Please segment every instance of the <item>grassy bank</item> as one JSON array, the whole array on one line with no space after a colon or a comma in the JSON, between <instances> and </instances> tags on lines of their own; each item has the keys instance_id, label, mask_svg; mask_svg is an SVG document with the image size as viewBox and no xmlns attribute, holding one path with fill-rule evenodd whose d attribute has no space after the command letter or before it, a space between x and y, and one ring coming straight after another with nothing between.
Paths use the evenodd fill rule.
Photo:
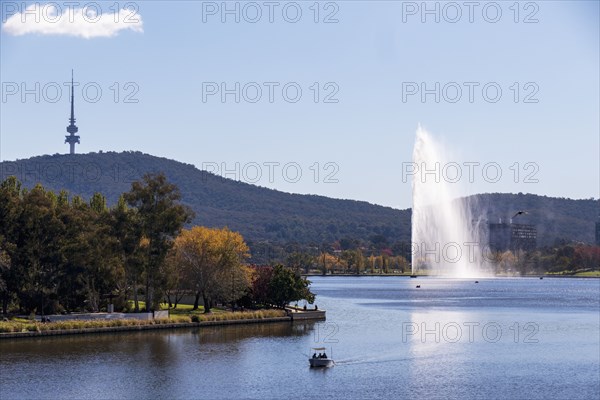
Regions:
<instances>
[{"instance_id":1,"label":"grassy bank","mask_svg":"<svg viewBox=\"0 0 600 400\"><path fill-rule=\"evenodd\" d=\"M564 270L566 271L553 272L549 272L545 274L545 276L558 277L593 277L597 278L600 277L600 271L580 271Z\"/></svg>"},{"instance_id":2,"label":"grassy bank","mask_svg":"<svg viewBox=\"0 0 600 400\"><path fill-rule=\"evenodd\" d=\"M262 319L286 316L284 310L260 310L258 311L230 312L223 311L218 313L183 315L171 315L170 318L151 320L125 319L109 320L72 320L44 323L22 319L16 319L0 322L0 333L33 332L90 329L135 326L170 324L184 324L213 321L232 321L250 319Z\"/></svg>"},{"instance_id":3,"label":"grassy bank","mask_svg":"<svg viewBox=\"0 0 600 400\"><path fill-rule=\"evenodd\" d=\"M578 277L600 277L600 271L587 271L585 272L581 272L575 273L575 276Z\"/></svg>"}]
</instances>

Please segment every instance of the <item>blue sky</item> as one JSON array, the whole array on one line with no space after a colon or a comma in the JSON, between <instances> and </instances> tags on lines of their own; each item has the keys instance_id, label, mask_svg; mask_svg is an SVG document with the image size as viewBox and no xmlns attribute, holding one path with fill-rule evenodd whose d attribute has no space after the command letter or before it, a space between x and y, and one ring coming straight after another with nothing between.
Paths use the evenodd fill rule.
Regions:
<instances>
[{"instance_id":1,"label":"blue sky","mask_svg":"<svg viewBox=\"0 0 600 400\"><path fill-rule=\"evenodd\" d=\"M400 208L411 207L411 183L403 172L410 161L418 123L446 145L449 154L446 161L462 165L464 194L487 192L520 192L571 198L599 197L599 68L599 9L596 1L506 2L480 2L471 10L461 2L430 2L425 6L434 13L424 13L422 2L360 1L310 2L227 2L228 9L239 9L239 23L235 14L222 14L222 2L189 1L80 2L88 18L76 6L70 22L68 3L55 2L65 14L56 14L42 2L22 19L23 3L2 1L0 44L2 93L0 119L0 160L15 160L37 155L69 152L64 137L69 115L69 82L71 67L75 70L76 117L81 141L77 153L134 150L191 163L248 182L285 191L354 199ZM488 164L503 173L496 182L481 171ZM476 163L472 183L466 180L468 162ZM100 15L94 13L94 4L101 4ZM115 3L121 11L115 23ZM222 87L231 91L221 98Z\"/></svg>"}]
</instances>

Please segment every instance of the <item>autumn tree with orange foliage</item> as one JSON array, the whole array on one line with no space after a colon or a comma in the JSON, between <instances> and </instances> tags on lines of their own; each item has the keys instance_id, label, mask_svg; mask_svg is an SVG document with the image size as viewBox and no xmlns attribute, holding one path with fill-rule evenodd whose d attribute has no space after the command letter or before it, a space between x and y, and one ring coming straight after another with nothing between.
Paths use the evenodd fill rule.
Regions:
<instances>
[{"instance_id":1,"label":"autumn tree with orange foliage","mask_svg":"<svg viewBox=\"0 0 600 400\"><path fill-rule=\"evenodd\" d=\"M194 309L199 308L199 300L202 296L205 313L209 313L214 302L233 303L245 295L251 284L251 269L244 265L244 261L249 257L249 249L243 238L239 233L231 231L227 228L219 229L196 226L188 230L183 230L176 240L173 248L175 260L181 267L188 286L196 295Z\"/></svg>"}]
</instances>

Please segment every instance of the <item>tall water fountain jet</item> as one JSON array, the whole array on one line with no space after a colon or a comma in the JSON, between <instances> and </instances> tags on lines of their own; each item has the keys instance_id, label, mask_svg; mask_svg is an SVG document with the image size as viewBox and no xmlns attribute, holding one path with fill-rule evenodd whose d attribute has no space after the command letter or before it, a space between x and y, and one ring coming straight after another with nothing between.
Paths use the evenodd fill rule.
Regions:
<instances>
[{"instance_id":1,"label":"tall water fountain jet","mask_svg":"<svg viewBox=\"0 0 600 400\"><path fill-rule=\"evenodd\" d=\"M480 226L480 220L472 215L473 204L461 197L461 180L467 179L463 173L464 165L453 159L447 147L437 141L427 132L419 126L413 151L412 176L413 205L412 210L412 273L435 275L459 278L479 277L488 275L487 264L483 255L485 235Z\"/></svg>"}]
</instances>

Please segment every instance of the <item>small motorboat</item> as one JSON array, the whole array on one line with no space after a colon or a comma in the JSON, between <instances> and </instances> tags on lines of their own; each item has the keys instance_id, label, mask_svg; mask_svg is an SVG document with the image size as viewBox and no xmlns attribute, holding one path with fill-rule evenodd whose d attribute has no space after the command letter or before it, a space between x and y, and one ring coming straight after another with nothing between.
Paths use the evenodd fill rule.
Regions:
<instances>
[{"instance_id":1,"label":"small motorboat","mask_svg":"<svg viewBox=\"0 0 600 400\"><path fill-rule=\"evenodd\" d=\"M315 368L330 367L334 365L335 363L333 359L327 356L325 347L318 347L310 349L313 351L313 355L309 359L310 367Z\"/></svg>"}]
</instances>

